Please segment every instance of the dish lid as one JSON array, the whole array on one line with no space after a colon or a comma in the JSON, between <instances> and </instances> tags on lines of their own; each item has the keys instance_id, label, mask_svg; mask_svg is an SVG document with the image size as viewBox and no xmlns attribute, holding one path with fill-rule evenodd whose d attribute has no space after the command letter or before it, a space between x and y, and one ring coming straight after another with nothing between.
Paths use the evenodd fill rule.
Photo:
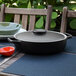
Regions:
<instances>
[{"instance_id":1,"label":"dish lid","mask_svg":"<svg viewBox=\"0 0 76 76\"><path fill-rule=\"evenodd\" d=\"M63 40L67 38L68 37L64 34L59 32L51 31L49 31L41 29L37 29L39 30L30 31L19 33L14 35L15 38L22 41L31 42L43 43L43 42L47 43L45 42L54 42Z\"/></svg>"}]
</instances>

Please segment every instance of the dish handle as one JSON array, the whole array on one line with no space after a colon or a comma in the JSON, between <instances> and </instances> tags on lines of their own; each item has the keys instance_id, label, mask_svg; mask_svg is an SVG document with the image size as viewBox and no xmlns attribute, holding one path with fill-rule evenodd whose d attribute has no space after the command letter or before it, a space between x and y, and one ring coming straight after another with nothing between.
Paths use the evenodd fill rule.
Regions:
<instances>
[{"instance_id":1,"label":"dish handle","mask_svg":"<svg viewBox=\"0 0 76 76\"><path fill-rule=\"evenodd\" d=\"M67 39L72 38L72 35L68 33L65 33L65 34L67 37Z\"/></svg>"},{"instance_id":2,"label":"dish handle","mask_svg":"<svg viewBox=\"0 0 76 76\"><path fill-rule=\"evenodd\" d=\"M21 41L14 38L7 38L9 42L14 43L20 43Z\"/></svg>"}]
</instances>

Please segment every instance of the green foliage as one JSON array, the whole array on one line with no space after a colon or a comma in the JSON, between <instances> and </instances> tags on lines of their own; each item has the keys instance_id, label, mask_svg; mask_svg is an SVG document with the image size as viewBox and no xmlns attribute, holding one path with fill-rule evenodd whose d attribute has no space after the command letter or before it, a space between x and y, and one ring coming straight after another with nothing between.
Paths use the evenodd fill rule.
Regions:
<instances>
[{"instance_id":1,"label":"green foliage","mask_svg":"<svg viewBox=\"0 0 76 76\"><path fill-rule=\"evenodd\" d=\"M37 8L39 9L41 9L46 8L42 5L38 5Z\"/></svg>"},{"instance_id":2,"label":"green foliage","mask_svg":"<svg viewBox=\"0 0 76 76\"><path fill-rule=\"evenodd\" d=\"M70 27L73 29L76 29L76 19L73 19L70 23Z\"/></svg>"},{"instance_id":3,"label":"green foliage","mask_svg":"<svg viewBox=\"0 0 76 76\"><path fill-rule=\"evenodd\" d=\"M50 5L55 5L57 1L58 0L46 0L46 2Z\"/></svg>"},{"instance_id":4,"label":"green foliage","mask_svg":"<svg viewBox=\"0 0 76 76\"><path fill-rule=\"evenodd\" d=\"M27 8L27 3L25 6L25 3L19 3L18 6L18 8Z\"/></svg>"},{"instance_id":5,"label":"green foliage","mask_svg":"<svg viewBox=\"0 0 76 76\"><path fill-rule=\"evenodd\" d=\"M45 27L43 26L44 22L43 16L41 16L36 23L35 28L38 29Z\"/></svg>"},{"instance_id":6,"label":"green foliage","mask_svg":"<svg viewBox=\"0 0 76 76\"><path fill-rule=\"evenodd\" d=\"M11 22L13 17L13 15L11 14L6 14L5 18L5 22Z\"/></svg>"},{"instance_id":7,"label":"green foliage","mask_svg":"<svg viewBox=\"0 0 76 76\"><path fill-rule=\"evenodd\" d=\"M71 3L69 2L71 1L75 1L76 2L76 0L61 0L63 1L59 0L0 0L0 7L2 3L5 3L7 7L11 7L22 8L31 8L42 9L47 8L47 5L52 5L53 7L52 20L50 27L51 28L56 28L56 25L58 25L58 23L60 27L60 23L61 14L63 13L61 13L63 9L64 5L65 6L69 7L67 8L71 10L76 10L76 3ZM37 18L36 24L36 28L44 28L44 26L43 26L45 22L44 21L46 20L43 20L47 17L41 17L43 16L39 17L41 16L36 16ZM71 19L73 20L70 22L69 20L70 24L69 27L73 29L76 29L76 25L74 25L74 24L76 20ZM10 22L11 20L12 22L13 15L8 15L7 13L5 20Z\"/></svg>"},{"instance_id":8,"label":"green foliage","mask_svg":"<svg viewBox=\"0 0 76 76\"><path fill-rule=\"evenodd\" d=\"M27 8L31 8L31 2L29 0L27 7Z\"/></svg>"},{"instance_id":9,"label":"green foliage","mask_svg":"<svg viewBox=\"0 0 76 76\"><path fill-rule=\"evenodd\" d=\"M0 0L0 4L2 1L3 0Z\"/></svg>"},{"instance_id":10,"label":"green foliage","mask_svg":"<svg viewBox=\"0 0 76 76\"><path fill-rule=\"evenodd\" d=\"M56 27L56 23L55 20L52 20L50 26L50 28L54 29Z\"/></svg>"},{"instance_id":11,"label":"green foliage","mask_svg":"<svg viewBox=\"0 0 76 76\"><path fill-rule=\"evenodd\" d=\"M19 3L27 3L29 1L27 0L18 0Z\"/></svg>"},{"instance_id":12,"label":"green foliage","mask_svg":"<svg viewBox=\"0 0 76 76\"><path fill-rule=\"evenodd\" d=\"M56 19L58 16L57 12L52 12L52 19Z\"/></svg>"}]
</instances>

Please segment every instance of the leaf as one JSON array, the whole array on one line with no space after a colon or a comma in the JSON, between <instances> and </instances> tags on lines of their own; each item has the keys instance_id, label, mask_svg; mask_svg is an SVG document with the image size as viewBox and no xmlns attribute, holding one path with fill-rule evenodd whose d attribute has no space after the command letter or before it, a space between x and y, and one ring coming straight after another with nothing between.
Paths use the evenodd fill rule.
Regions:
<instances>
[{"instance_id":1,"label":"leaf","mask_svg":"<svg viewBox=\"0 0 76 76\"><path fill-rule=\"evenodd\" d=\"M70 27L73 29L76 29L76 19L73 19L70 23Z\"/></svg>"},{"instance_id":2,"label":"leaf","mask_svg":"<svg viewBox=\"0 0 76 76\"><path fill-rule=\"evenodd\" d=\"M40 18L36 23L35 28L38 29L45 27L43 26L44 22L43 17L42 15Z\"/></svg>"},{"instance_id":3,"label":"leaf","mask_svg":"<svg viewBox=\"0 0 76 76\"><path fill-rule=\"evenodd\" d=\"M55 28L56 26L56 22L53 20L52 19L50 26L50 28Z\"/></svg>"},{"instance_id":4,"label":"leaf","mask_svg":"<svg viewBox=\"0 0 76 76\"><path fill-rule=\"evenodd\" d=\"M27 6L27 8L31 8L31 3L30 0Z\"/></svg>"},{"instance_id":5,"label":"leaf","mask_svg":"<svg viewBox=\"0 0 76 76\"><path fill-rule=\"evenodd\" d=\"M76 7L73 7L72 10L76 10Z\"/></svg>"},{"instance_id":6,"label":"leaf","mask_svg":"<svg viewBox=\"0 0 76 76\"><path fill-rule=\"evenodd\" d=\"M42 5L38 5L37 8L39 9L43 9L45 7Z\"/></svg>"},{"instance_id":7,"label":"leaf","mask_svg":"<svg viewBox=\"0 0 76 76\"><path fill-rule=\"evenodd\" d=\"M59 15L55 12L52 12L52 19L56 19L58 16Z\"/></svg>"},{"instance_id":8,"label":"leaf","mask_svg":"<svg viewBox=\"0 0 76 76\"><path fill-rule=\"evenodd\" d=\"M2 1L3 0L0 0L0 4Z\"/></svg>"}]
</instances>

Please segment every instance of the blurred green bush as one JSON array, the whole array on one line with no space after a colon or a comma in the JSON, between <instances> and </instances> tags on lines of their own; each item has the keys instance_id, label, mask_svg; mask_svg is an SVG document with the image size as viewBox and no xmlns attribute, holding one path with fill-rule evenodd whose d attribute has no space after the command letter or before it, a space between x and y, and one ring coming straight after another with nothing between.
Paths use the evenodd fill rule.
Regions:
<instances>
[{"instance_id":1,"label":"blurred green bush","mask_svg":"<svg viewBox=\"0 0 76 76\"><path fill-rule=\"evenodd\" d=\"M7 7L22 8L34 8L41 9L45 8L43 9L47 8L47 5L52 5L53 6L52 19L51 23L50 26L51 24L50 28L55 29L56 28L60 29L59 28L61 24L61 20L62 12L63 7L66 6L69 8L67 9L74 10L76 11L76 0L0 0L0 5L3 3L5 3ZM40 16L42 17L38 16L37 16L35 29L36 27L37 29L40 28L44 28L44 26L43 26L45 22L45 18L47 17ZM68 21L68 29L75 30L76 30L76 24L75 26L76 19L70 18ZM7 21L11 21L13 17L13 15L8 15L7 13L5 21L6 20Z\"/></svg>"}]
</instances>

